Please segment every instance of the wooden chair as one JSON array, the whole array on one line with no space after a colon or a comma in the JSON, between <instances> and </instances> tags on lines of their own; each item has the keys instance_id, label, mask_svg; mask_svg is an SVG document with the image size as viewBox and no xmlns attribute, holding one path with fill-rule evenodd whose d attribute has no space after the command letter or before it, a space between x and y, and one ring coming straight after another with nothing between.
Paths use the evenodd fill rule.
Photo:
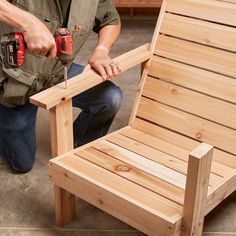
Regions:
<instances>
[{"instance_id":1,"label":"wooden chair","mask_svg":"<svg viewBox=\"0 0 236 236\"><path fill-rule=\"evenodd\" d=\"M75 196L79 197L149 235L161 236L168 235L201 235L205 215L207 214L236 189L236 50L236 5L234 0L168 0L163 3L151 46L145 45L117 58L123 70L144 62L143 71L138 94L128 126L77 149L73 150L71 97L103 80L91 70L68 81L68 90L63 90L63 83L32 97L30 102L50 110L51 116L52 152L54 156L60 156L51 160L49 166L49 177L55 185L56 217L58 226L66 224L75 216Z\"/></svg>"}]
</instances>

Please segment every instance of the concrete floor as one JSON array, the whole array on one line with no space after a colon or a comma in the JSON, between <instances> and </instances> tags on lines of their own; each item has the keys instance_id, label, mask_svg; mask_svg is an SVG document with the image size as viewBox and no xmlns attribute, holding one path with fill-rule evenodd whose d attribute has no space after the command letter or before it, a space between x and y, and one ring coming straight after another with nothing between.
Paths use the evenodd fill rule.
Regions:
<instances>
[{"instance_id":1,"label":"concrete floor","mask_svg":"<svg viewBox=\"0 0 236 236\"><path fill-rule=\"evenodd\" d=\"M50 157L50 141L48 112L39 109L37 127L37 140L38 144L37 157L33 170L29 173L24 175L16 175L11 172L4 161L0 156L0 236L9 236L13 235L28 236L50 236L54 235L59 236L140 236L144 235L127 225L83 201L77 198L77 216L74 222L64 228L56 228L54 221L54 206L52 184L49 182L47 174L47 164ZM206 217L204 229L204 236L211 236L223 236L236 235L236 204L235 197L231 196L214 210L211 214ZM121 36L114 48L112 54L113 57L136 47L151 40L155 24L155 21L127 20L123 22L123 28ZM127 125L138 83L140 71L138 67L126 72L114 81L124 90L124 101L122 107L115 120L111 128L110 132ZM96 35L92 34L80 54L78 61L81 63L85 63L95 43ZM75 110L75 115L79 112Z\"/></svg>"}]
</instances>

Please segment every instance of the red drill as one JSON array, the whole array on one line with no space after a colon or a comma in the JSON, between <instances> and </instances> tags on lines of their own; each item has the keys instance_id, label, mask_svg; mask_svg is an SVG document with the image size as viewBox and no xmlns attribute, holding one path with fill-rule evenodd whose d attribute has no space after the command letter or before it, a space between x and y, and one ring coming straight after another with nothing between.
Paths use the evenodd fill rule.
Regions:
<instances>
[{"instance_id":1,"label":"red drill","mask_svg":"<svg viewBox=\"0 0 236 236\"><path fill-rule=\"evenodd\" d=\"M67 87L67 66L70 61L71 61L72 57L72 37L70 31L66 28L61 28L57 30L56 39L55 37L57 49L57 56L63 65L64 67L64 72L65 90Z\"/></svg>"},{"instance_id":2,"label":"red drill","mask_svg":"<svg viewBox=\"0 0 236 236\"><path fill-rule=\"evenodd\" d=\"M14 33L6 34L2 36L1 41L1 48L2 62L5 68L15 68L20 66L23 65L25 56L25 52L26 48L23 35L21 32L16 32ZM70 61L71 61L73 52L72 51L72 37L70 31L66 28L61 28L57 30L55 41L56 41L57 52L57 56L63 65L64 67L64 71L65 89L67 86L67 66Z\"/></svg>"}]
</instances>

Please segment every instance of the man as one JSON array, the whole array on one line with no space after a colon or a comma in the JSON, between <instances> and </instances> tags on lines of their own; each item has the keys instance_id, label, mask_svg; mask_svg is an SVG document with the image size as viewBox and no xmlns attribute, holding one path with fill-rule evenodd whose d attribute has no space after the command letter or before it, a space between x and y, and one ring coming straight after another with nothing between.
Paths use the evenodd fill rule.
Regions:
<instances>
[{"instance_id":1,"label":"man","mask_svg":"<svg viewBox=\"0 0 236 236\"><path fill-rule=\"evenodd\" d=\"M63 73L63 68L61 63L56 57L55 33L58 28L67 27L72 32L73 42L73 56L69 68L68 77L71 77L82 72L84 67L71 63L86 40L91 30L98 32L98 40L97 45L85 69L92 68L102 75L105 81L99 85L86 91L74 98L73 105L82 109L82 111L74 123L74 132L75 146L79 146L102 136L106 134L120 106L122 98L122 91L110 81L115 76L119 73L119 65L109 57L109 52L113 44L116 40L120 32L120 22L118 14L111 0L14 0L12 1L0 0L0 38L3 34L19 31L23 33L25 42L27 47L27 52L25 58L25 63L19 68L4 68L1 62L0 71L0 155L4 157L12 168L19 173L26 173L32 168L35 158L36 143L35 136L35 124L37 108L28 102L28 98L32 95L57 83L62 81Z\"/></svg>"}]
</instances>

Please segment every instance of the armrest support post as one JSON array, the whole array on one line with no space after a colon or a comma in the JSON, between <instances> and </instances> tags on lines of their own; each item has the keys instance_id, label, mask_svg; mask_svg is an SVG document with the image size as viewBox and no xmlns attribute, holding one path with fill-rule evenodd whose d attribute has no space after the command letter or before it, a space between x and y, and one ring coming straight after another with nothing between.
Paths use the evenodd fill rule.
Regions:
<instances>
[{"instance_id":1,"label":"armrest support post","mask_svg":"<svg viewBox=\"0 0 236 236\"><path fill-rule=\"evenodd\" d=\"M205 205L207 197L208 188L211 168L213 150L213 146L203 143L195 149L190 153L189 158L187 175L187 179L185 193L184 205L183 216L182 229L181 236L185 236L192 235L198 236L202 235L203 225L205 213Z\"/></svg>"},{"instance_id":2,"label":"armrest support post","mask_svg":"<svg viewBox=\"0 0 236 236\"><path fill-rule=\"evenodd\" d=\"M51 145L52 156L54 157L65 153L73 149L73 127L72 104L72 99L69 99L62 102L56 106L50 109ZM56 223L58 226L62 226L70 222L75 216L75 196L58 186L54 184L55 207L56 215Z\"/></svg>"}]
</instances>

